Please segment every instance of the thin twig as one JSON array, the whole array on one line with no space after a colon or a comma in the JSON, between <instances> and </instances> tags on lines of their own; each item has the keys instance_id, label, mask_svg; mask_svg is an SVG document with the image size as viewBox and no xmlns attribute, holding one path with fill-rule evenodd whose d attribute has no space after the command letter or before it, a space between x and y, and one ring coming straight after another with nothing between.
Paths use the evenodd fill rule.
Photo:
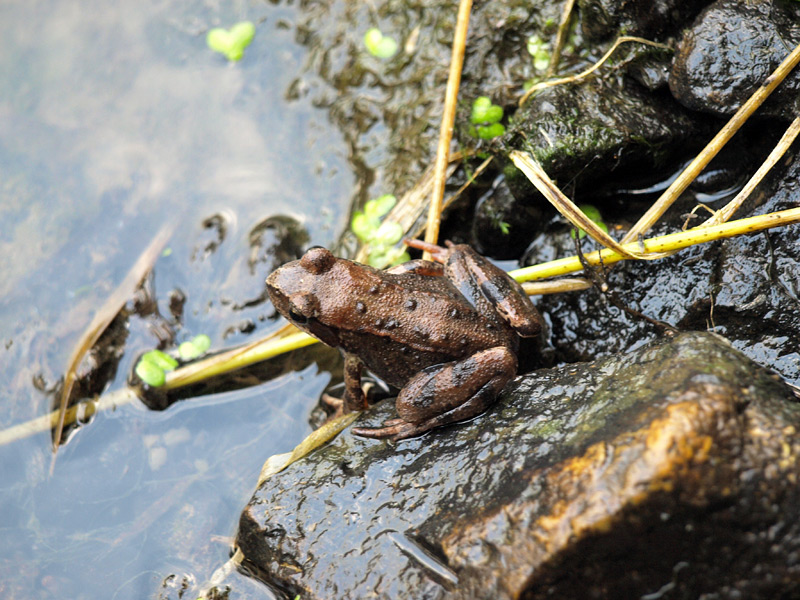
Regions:
<instances>
[{"instance_id":1,"label":"thin twig","mask_svg":"<svg viewBox=\"0 0 800 600\"><path fill-rule=\"evenodd\" d=\"M460 0L446 92L435 165L434 186L428 217L425 240L433 244L437 243L441 216L441 209L446 179L446 172L455 119L457 99L464 57L472 0ZM430 258L426 253L426 258Z\"/></svg>"},{"instance_id":2,"label":"thin twig","mask_svg":"<svg viewBox=\"0 0 800 600\"><path fill-rule=\"evenodd\" d=\"M636 42L668 50L672 49L669 46L642 38L630 36L620 36L614 43L601 59L590 67L581 73L558 79L545 81L535 84L523 94L518 103L521 107L535 93L543 89L551 87L579 81L586 78L606 62L621 43Z\"/></svg>"}]
</instances>

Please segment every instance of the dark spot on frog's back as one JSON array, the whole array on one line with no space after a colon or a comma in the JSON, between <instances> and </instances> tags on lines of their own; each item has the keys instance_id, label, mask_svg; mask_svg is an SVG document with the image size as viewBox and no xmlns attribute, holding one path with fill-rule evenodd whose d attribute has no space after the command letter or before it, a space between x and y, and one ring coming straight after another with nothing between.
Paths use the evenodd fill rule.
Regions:
<instances>
[{"instance_id":1,"label":"dark spot on frog's back","mask_svg":"<svg viewBox=\"0 0 800 600\"><path fill-rule=\"evenodd\" d=\"M317 246L306 251L300 261L301 266L308 271L314 274L321 274L329 270L335 264L336 260L335 256L329 251L323 247Z\"/></svg>"},{"instance_id":2,"label":"dark spot on frog's back","mask_svg":"<svg viewBox=\"0 0 800 600\"><path fill-rule=\"evenodd\" d=\"M426 328L419 326L414 326L413 333L421 339L426 340L430 337L430 332Z\"/></svg>"},{"instance_id":3,"label":"dark spot on frog's back","mask_svg":"<svg viewBox=\"0 0 800 600\"><path fill-rule=\"evenodd\" d=\"M366 314L367 309L366 305L362 302L361 301L357 301L355 305L355 311L361 314Z\"/></svg>"},{"instance_id":4,"label":"dark spot on frog's back","mask_svg":"<svg viewBox=\"0 0 800 600\"><path fill-rule=\"evenodd\" d=\"M417 302L414 298L410 298L405 301L403 306L406 310L411 311L415 310L417 306Z\"/></svg>"}]
</instances>

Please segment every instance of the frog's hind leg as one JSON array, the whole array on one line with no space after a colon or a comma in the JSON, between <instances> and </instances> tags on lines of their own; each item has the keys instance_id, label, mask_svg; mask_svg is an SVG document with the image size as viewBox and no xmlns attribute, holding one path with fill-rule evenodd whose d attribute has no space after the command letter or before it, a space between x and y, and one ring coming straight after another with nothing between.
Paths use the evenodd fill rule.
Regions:
<instances>
[{"instance_id":1,"label":"frog's hind leg","mask_svg":"<svg viewBox=\"0 0 800 600\"><path fill-rule=\"evenodd\" d=\"M416 436L436 427L472 418L486 410L494 401L504 386L515 375L517 363L513 354L505 346L485 350L463 360L430 367L419 374L404 387L396 402L400 418L387 421L379 428L353 428L353 434L373 438L389 438L395 441Z\"/></svg>"},{"instance_id":2,"label":"frog's hind leg","mask_svg":"<svg viewBox=\"0 0 800 600\"><path fill-rule=\"evenodd\" d=\"M381 428L353 428L352 432L359 436L378 439L388 438L392 441L397 441L418 436L436 427L470 419L484 412L494 401L499 392L509 379L505 377L498 377L491 380L465 403L449 411L415 424L400 418L387 420Z\"/></svg>"}]
</instances>

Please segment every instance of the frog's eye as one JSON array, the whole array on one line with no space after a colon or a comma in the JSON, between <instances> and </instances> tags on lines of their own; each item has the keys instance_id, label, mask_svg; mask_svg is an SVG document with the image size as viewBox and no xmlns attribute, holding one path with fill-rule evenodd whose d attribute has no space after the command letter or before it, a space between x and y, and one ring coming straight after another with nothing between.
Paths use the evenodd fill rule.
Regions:
<instances>
[{"instance_id":1,"label":"frog's eye","mask_svg":"<svg viewBox=\"0 0 800 600\"><path fill-rule=\"evenodd\" d=\"M289 299L288 316L293 323L304 324L311 318L316 316L319 311L319 303L316 299L313 294L307 293L301 293L293 296Z\"/></svg>"},{"instance_id":2,"label":"frog's eye","mask_svg":"<svg viewBox=\"0 0 800 600\"><path fill-rule=\"evenodd\" d=\"M316 274L321 274L327 271L335 264L336 260L335 256L328 250L319 246L308 249L300 261L301 265L310 272Z\"/></svg>"},{"instance_id":3,"label":"frog's eye","mask_svg":"<svg viewBox=\"0 0 800 600\"><path fill-rule=\"evenodd\" d=\"M299 313L292 309L289 309L289 319L293 322L302 324L307 322L308 318L306 316Z\"/></svg>"}]
</instances>

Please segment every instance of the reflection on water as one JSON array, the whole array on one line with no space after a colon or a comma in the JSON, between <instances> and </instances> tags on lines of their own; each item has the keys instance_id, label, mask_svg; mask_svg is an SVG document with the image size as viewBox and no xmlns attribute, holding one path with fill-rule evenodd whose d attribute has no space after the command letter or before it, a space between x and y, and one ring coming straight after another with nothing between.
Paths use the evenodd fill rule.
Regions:
<instances>
[{"instance_id":1,"label":"reflection on water","mask_svg":"<svg viewBox=\"0 0 800 600\"><path fill-rule=\"evenodd\" d=\"M347 149L326 116L302 99L285 100L287 87L303 66L306 50L294 43L294 7L264 3L164 2L105 3L76 0L5 3L0 6L0 268L0 375L5 393L0 422L2 429L48 412L51 398L33 388L37 376L49 387L57 381L82 330L165 220L178 224L167 255L158 260L151 285L165 315L168 292L178 289L186 298L179 335L210 334L216 348L246 340L274 326L268 304L241 308L239 284L250 294L258 285L238 282L248 259L250 228L274 214L294 215L308 229L312 243L329 245L343 228L354 179L347 165ZM266 456L292 448L308 431L305 417L329 378L310 367L269 384L183 402L159 414L136 404L99 416L60 451L52 476L49 436L41 435L0 448L0 528L4 542L0 555L0 594L5 598L154 598L166 576L200 586L228 557L230 539ZM205 29L244 19L256 21L257 33L242 62L232 65L205 47ZM125 353L111 388L123 386L136 354L158 343L147 322L132 318ZM203 253L205 219L224 214L227 230L213 253ZM262 585L236 579L239 597L270 597Z\"/></svg>"}]
</instances>

